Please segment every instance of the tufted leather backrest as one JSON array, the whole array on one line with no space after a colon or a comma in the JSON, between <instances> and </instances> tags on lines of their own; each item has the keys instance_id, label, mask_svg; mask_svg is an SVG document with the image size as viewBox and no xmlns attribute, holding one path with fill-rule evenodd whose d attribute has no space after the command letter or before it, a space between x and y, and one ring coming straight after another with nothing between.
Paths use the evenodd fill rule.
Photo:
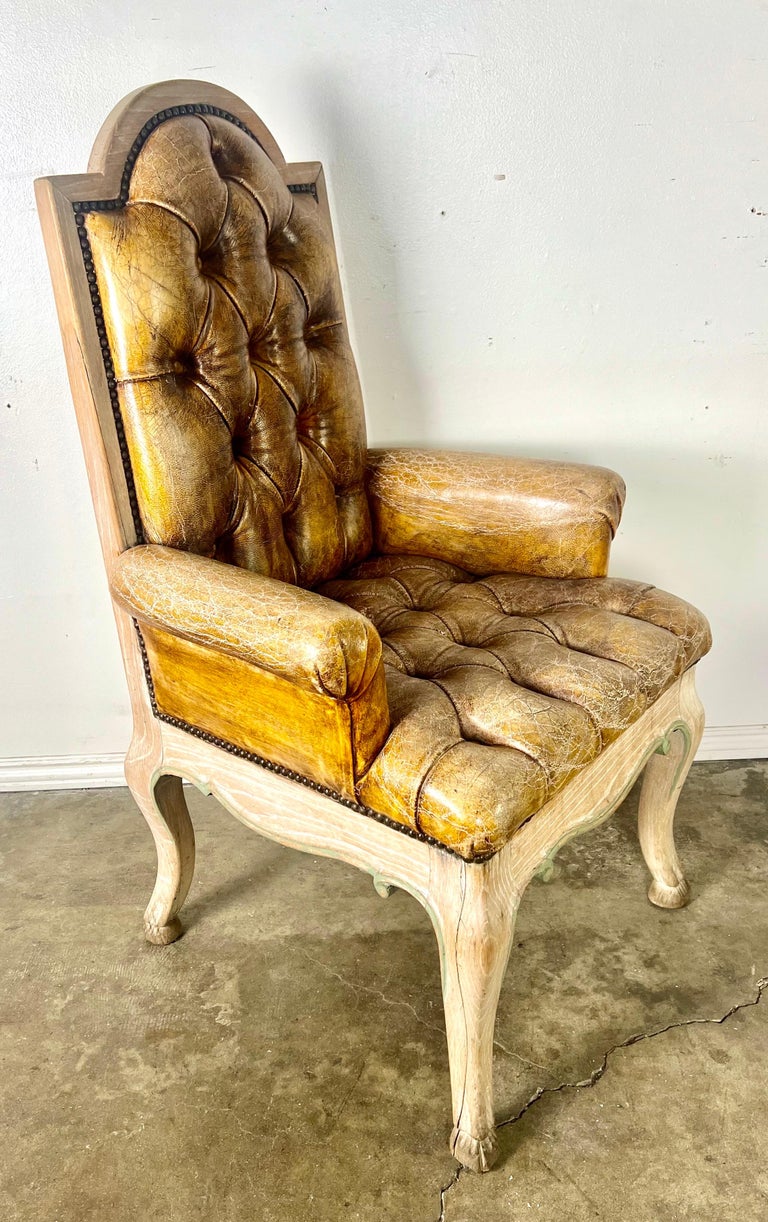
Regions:
<instances>
[{"instance_id":1,"label":"tufted leather backrest","mask_svg":"<svg viewBox=\"0 0 768 1222\"><path fill-rule=\"evenodd\" d=\"M101 302L144 539L228 561L268 576L310 586L365 557L371 548L371 527L364 487L365 426L358 378L347 335L332 236L315 197L290 193L278 168L253 136L226 118L207 113L164 118L146 137L134 161L125 201L105 210L88 210L85 220Z\"/></svg>"}]
</instances>

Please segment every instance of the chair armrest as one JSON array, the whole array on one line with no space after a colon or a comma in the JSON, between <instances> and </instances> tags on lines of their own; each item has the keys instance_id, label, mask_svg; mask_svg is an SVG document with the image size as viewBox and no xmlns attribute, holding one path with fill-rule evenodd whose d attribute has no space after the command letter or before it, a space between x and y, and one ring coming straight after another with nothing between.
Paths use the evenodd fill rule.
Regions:
<instances>
[{"instance_id":1,"label":"chair armrest","mask_svg":"<svg viewBox=\"0 0 768 1222\"><path fill-rule=\"evenodd\" d=\"M159 628L185 640L209 647L292 681L296 686L339 699L352 699L367 688L381 661L381 642L375 626L360 613L313 592L224 563L158 544L133 547L120 555L111 572L110 587L115 600L138 621Z\"/></svg>"},{"instance_id":2,"label":"chair armrest","mask_svg":"<svg viewBox=\"0 0 768 1222\"><path fill-rule=\"evenodd\" d=\"M503 570L550 577L588 577L606 574L611 542L620 519L625 493L624 480L608 469L578 464L456 452L401 449L385 449L368 451L368 490L378 551L426 555L448 561L478 575Z\"/></svg>"}]
</instances>

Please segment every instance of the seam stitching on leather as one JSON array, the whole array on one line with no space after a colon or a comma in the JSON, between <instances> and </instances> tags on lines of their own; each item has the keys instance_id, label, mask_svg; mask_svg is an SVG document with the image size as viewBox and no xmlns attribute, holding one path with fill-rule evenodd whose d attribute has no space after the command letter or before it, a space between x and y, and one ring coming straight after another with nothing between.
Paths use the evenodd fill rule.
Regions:
<instances>
[{"instance_id":1,"label":"seam stitching on leather","mask_svg":"<svg viewBox=\"0 0 768 1222\"><path fill-rule=\"evenodd\" d=\"M414 809L414 819L417 829L421 835L427 835L421 828L420 824L421 816L421 806L423 791L433 772L444 756L462 742L462 739L458 739L441 749L426 770L417 787ZM446 822L452 822L449 818L443 815Z\"/></svg>"},{"instance_id":2,"label":"seam stitching on leather","mask_svg":"<svg viewBox=\"0 0 768 1222\"><path fill-rule=\"evenodd\" d=\"M303 444L308 451L313 455L321 466L322 472L330 478L334 492L334 496L338 495L335 480L337 474L334 462L327 449L317 439L306 433L300 440L300 444ZM330 475L328 470L330 466Z\"/></svg>"},{"instance_id":3,"label":"seam stitching on leather","mask_svg":"<svg viewBox=\"0 0 768 1222\"><path fill-rule=\"evenodd\" d=\"M231 192L229 186L226 186L226 202L223 216L216 233L211 241L206 246L200 238L200 251L204 254L213 248L218 242L222 234L225 225L231 213ZM219 175L222 183L225 181L223 177Z\"/></svg>"},{"instance_id":4,"label":"seam stitching on leather","mask_svg":"<svg viewBox=\"0 0 768 1222\"><path fill-rule=\"evenodd\" d=\"M264 362L256 360L252 360L249 364L263 371L277 387L283 395L297 417L299 411L298 407L291 396L281 382Z\"/></svg>"},{"instance_id":5,"label":"seam stitching on leather","mask_svg":"<svg viewBox=\"0 0 768 1222\"><path fill-rule=\"evenodd\" d=\"M203 379L193 376L189 376L189 380L209 402L221 419L227 429L230 439L233 435L233 429L226 417L222 409L216 401L210 391L209 386Z\"/></svg>"},{"instance_id":6,"label":"seam stitching on leather","mask_svg":"<svg viewBox=\"0 0 768 1222\"><path fill-rule=\"evenodd\" d=\"M305 291L298 278L290 268L279 262L273 260L272 265L275 269L285 273L295 286L301 297L305 308L307 319L309 318L310 310L310 304Z\"/></svg>"},{"instance_id":7,"label":"seam stitching on leather","mask_svg":"<svg viewBox=\"0 0 768 1222\"><path fill-rule=\"evenodd\" d=\"M233 183L241 187L246 194L253 200L262 216L266 228L267 240L270 236L269 219L265 207L252 188L242 179L233 174L229 175L223 174L219 174L221 181L228 184ZM227 189L229 195L229 187Z\"/></svg>"},{"instance_id":8,"label":"seam stitching on leather","mask_svg":"<svg viewBox=\"0 0 768 1222\"><path fill-rule=\"evenodd\" d=\"M411 677L415 677L409 669L408 670L409 663L408 659L392 644L391 639L382 637L382 644L386 644L391 651L402 661L405 668L404 672L398 672L401 673L405 673ZM386 661L384 664L387 665Z\"/></svg>"},{"instance_id":9,"label":"seam stitching on leather","mask_svg":"<svg viewBox=\"0 0 768 1222\"><path fill-rule=\"evenodd\" d=\"M455 635L455 630L440 613L440 611L434 608L430 608L430 613L443 624L451 639L456 645L464 645L463 634L461 640L458 640Z\"/></svg>"},{"instance_id":10,"label":"seam stitching on leather","mask_svg":"<svg viewBox=\"0 0 768 1222\"><path fill-rule=\"evenodd\" d=\"M186 226L193 236L198 244L202 247L202 240L193 223L179 211L166 203L155 200L140 198L133 198L125 201L125 208L129 209L138 205L146 207L154 207L166 212L174 217Z\"/></svg>"},{"instance_id":11,"label":"seam stitching on leather","mask_svg":"<svg viewBox=\"0 0 768 1222\"><path fill-rule=\"evenodd\" d=\"M404 582L392 573L382 580L390 580L400 588L405 594L408 601L408 608L398 607L397 610L419 610L415 602L413 595Z\"/></svg>"},{"instance_id":12,"label":"seam stitching on leather","mask_svg":"<svg viewBox=\"0 0 768 1222\"><path fill-rule=\"evenodd\" d=\"M200 326L191 346L194 351L201 342L206 331L211 317L213 305L213 289L210 279L206 277L206 305Z\"/></svg>"},{"instance_id":13,"label":"seam stitching on leather","mask_svg":"<svg viewBox=\"0 0 768 1222\"><path fill-rule=\"evenodd\" d=\"M435 684L446 696L453 707L457 717L463 741L487 747L500 747L505 749L516 750L540 768L544 774L547 792L545 798L545 802L549 797L549 790L552 784L552 777L546 764L539 759L528 749L517 743L494 743L478 738L467 735L462 726L462 714L451 693L443 685L438 678L430 678L429 681Z\"/></svg>"},{"instance_id":14,"label":"seam stitching on leather","mask_svg":"<svg viewBox=\"0 0 768 1222\"><path fill-rule=\"evenodd\" d=\"M282 494L278 486L266 470L252 457L246 454L238 455L238 460L235 464L236 468L238 463L242 465L248 464L256 468L261 476L266 480L269 486L266 492L273 492L282 514L284 510L284 502ZM234 506L231 514L234 516Z\"/></svg>"},{"instance_id":15,"label":"seam stitching on leather","mask_svg":"<svg viewBox=\"0 0 768 1222\"><path fill-rule=\"evenodd\" d=\"M510 680L519 686L552 700L558 700L566 704L572 704L581 709L587 716L594 729L600 744L599 754L605 749L605 745L601 728L595 716L589 708L573 697L556 696L536 685L532 679L527 679L522 682L509 671L509 665L500 657L499 660L507 668Z\"/></svg>"},{"instance_id":16,"label":"seam stitching on leather","mask_svg":"<svg viewBox=\"0 0 768 1222\"><path fill-rule=\"evenodd\" d=\"M298 473L295 486L292 495L289 499L284 499L284 515L290 515L293 511L297 504L305 467L304 448L299 437L297 443L297 452L299 460Z\"/></svg>"},{"instance_id":17,"label":"seam stitching on leather","mask_svg":"<svg viewBox=\"0 0 768 1222\"><path fill-rule=\"evenodd\" d=\"M481 589L490 594L500 613L505 615L509 614L505 609L498 595L495 590L485 584L487 578L480 578L469 583L469 590L477 590ZM487 600L482 598L480 600L487 604Z\"/></svg>"},{"instance_id":18,"label":"seam stitching on leather","mask_svg":"<svg viewBox=\"0 0 768 1222\"><path fill-rule=\"evenodd\" d=\"M516 618L529 618L541 625L554 641L558 643L563 644L554 629L536 614L527 616L520 613L505 613L509 616Z\"/></svg>"},{"instance_id":19,"label":"seam stitching on leather","mask_svg":"<svg viewBox=\"0 0 768 1222\"><path fill-rule=\"evenodd\" d=\"M207 279L217 285L231 304L237 315L247 335L248 335L248 327L245 318L239 305L235 298L227 286L217 274L213 273L203 273ZM251 363L249 358L249 364Z\"/></svg>"},{"instance_id":20,"label":"seam stitching on leather","mask_svg":"<svg viewBox=\"0 0 768 1222\"><path fill-rule=\"evenodd\" d=\"M485 646L501 663L507 671L509 681L522 690L541 696L546 699L579 709L585 713L595 733L598 743L598 755L605 749L601 729L595 717L590 710L576 700L554 695L532 686L530 682L520 683L509 670L507 663L491 649ZM544 764L541 765L549 775L548 770Z\"/></svg>"}]
</instances>

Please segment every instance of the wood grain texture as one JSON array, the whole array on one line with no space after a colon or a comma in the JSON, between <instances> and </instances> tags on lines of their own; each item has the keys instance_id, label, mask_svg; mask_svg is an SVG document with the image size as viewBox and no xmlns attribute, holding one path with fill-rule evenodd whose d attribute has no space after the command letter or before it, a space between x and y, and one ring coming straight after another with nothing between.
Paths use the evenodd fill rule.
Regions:
<instances>
[{"instance_id":1,"label":"wood grain texture","mask_svg":"<svg viewBox=\"0 0 768 1222\"><path fill-rule=\"evenodd\" d=\"M690 891L675 849L673 830L673 822L679 795L701 740L704 727L704 710L695 690L692 673L689 680L687 675L681 685L681 722L671 730L645 769L639 807L638 822L639 839L645 860L652 875L648 898L656 905L665 908L680 908L688 902Z\"/></svg>"},{"instance_id":2,"label":"wood grain texture","mask_svg":"<svg viewBox=\"0 0 768 1222\"><path fill-rule=\"evenodd\" d=\"M572 837L600 824L613 813L623 800L640 772L657 754L675 728L684 728L693 740L696 736L701 706L695 691L695 668L691 668L635 723L608 747L561 792L518 830L504 851L514 852L514 871L518 886L523 889L534 874L547 871L560 848Z\"/></svg>"},{"instance_id":3,"label":"wood grain texture","mask_svg":"<svg viewBox=\"0 0 768 1222\"><path fill-rule=\"evenodd\" d=\"M485 864L460 863L465 867L457 870L455 861L434 854L430 911L440 947L443 995L450 1068L453 1117L450 1147L457 1160L471 1169L484 1172L492 1166L497 1154L492 1081L493 1036L500 990L510 952L520 897L510 855L501 853Z\"/></svg>"},{"instance_id":4,"label":"wood grain texture","mask_svg":"<svg viewBox=\"0 0 768 1222\"><path fill-rule=\"evenodd\" d=\"M650 856L648 833L643 831L650 868L666 887L682 896L685 885L672 842L672 816L685 771L672 757L655 754L675 740L696 744L702 717L691 669L563 791L519 829L504 849L485 863L470 863L344 806L328 796L239 758L178 728L163 724L153 746L158 753L152 775L183 776L217 799L245 825L289 847L346 861L370 873L380 895L397 886L414 895L427 911L435 929L440 954L453 1105L451 1149L460 1163L479 1172L491 1167L496 1153L492 1077L493 1035L499 992L512 942L516 912L526 886L567 840L601 823L614 812L645 765L659 761L675 768L673 784L647 790L645 821L655 823L655 857ZM173 870L162 856L152 910L176 914L182 868L180 859ZM165 839L160 844L163 854L183 852Z\"/></svg>"},{"instance_id":5,"label":"wood grain texture","mask_svg":"<svg viewBox=\"0 0 768 1222\"><path fill-rule=\"evenodd\" d=\"M139 88L122 99L107 116L98 133L89 158L89 177L103 176L105 186L110 183L113 195L119 183L126 157L136 136L148 120L161 110L191 103L206 103L220 108L238 117L253 133L272 161L283 170L289 169L277 142L261 119L241 98L220 86L195 79L160 82ZM294 181L314 181L309 175L315 163L300 163L298 169L305 175ZM111 198L109 193L102 196L81 196L81 198Z\"/></svg>"}]
</instances>

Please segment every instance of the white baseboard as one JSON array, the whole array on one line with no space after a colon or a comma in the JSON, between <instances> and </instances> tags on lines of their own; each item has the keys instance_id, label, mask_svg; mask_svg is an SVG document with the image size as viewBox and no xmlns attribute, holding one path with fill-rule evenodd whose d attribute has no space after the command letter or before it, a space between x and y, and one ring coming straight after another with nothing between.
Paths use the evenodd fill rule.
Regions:
<instances>
[{"instance_id":1,"label":"white baseboard","mask_svg":"<svg viewBox=\"0 0 768 1222\"><path fill-rule=\"evenodd\" d=\"M705 727L701 744L696 756L696 760L731 760L768 758L768 725L764 724L713 727Z\"/></svg>"},{"instance_id":2,"label":"white baseboard","mask_svg":"<svg viewBox=\"0 0 768 1222\"><path fill-rule=\"evenodd\" d=\"M0 792L33 791L90 788L107 788L125 785L123 770L124 753L104 753L90 756L81 755L42 757L23 757L0 759ZM696 760L731 760L768 758L768 725L757 725L706 727Z\"/></svg>"},{"instance_id":3,"label":"white baseboard","mask_svg":"<svg viewBox=\"0 0 768 1222\"><path fill-rule=\"evenodd\" d=\"M29 791L113 787L126 785L123 769L125 753L103 753L89 756L82 755L39 757L23 757L0 759L0 792Z\"/></svg>"}]
</instances>

